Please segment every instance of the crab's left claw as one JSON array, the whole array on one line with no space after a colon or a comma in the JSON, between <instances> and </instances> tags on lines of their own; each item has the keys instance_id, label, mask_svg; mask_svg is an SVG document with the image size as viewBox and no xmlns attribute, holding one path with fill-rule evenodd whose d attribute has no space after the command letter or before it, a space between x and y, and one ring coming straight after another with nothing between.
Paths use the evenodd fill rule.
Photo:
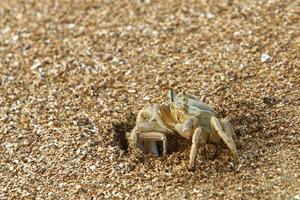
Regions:
<instances>
[{"instance_id":1,"label":"crab's left claw","mask_svg":"<svg viewBox=\"0 0 300 200\"><path fill-rule=\"evenodd\" d=\"M156 142L158 141L162 141L163 145L163 154L166 154L167 152L167 144L166 137L163 133L155 132L144 132L139 135L139 139L145 141L144 151L157 155L159 155L157 146Z\"/></svg>"}]
</instances>

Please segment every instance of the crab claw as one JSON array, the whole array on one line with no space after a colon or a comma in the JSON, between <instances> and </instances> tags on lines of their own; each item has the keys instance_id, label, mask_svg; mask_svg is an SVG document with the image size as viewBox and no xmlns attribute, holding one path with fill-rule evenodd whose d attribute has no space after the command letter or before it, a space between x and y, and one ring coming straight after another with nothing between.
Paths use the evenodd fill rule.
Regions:
<instances>
[{"instance_id":1,"label":"crab claw","mask_svg":"<svg viewBox=\"0 0 300 200\"><path fill-rule=\"evenodd\" d=\"M162 133L156 132L144 132L140 134L139 135L139 140L144 141L144 148L143 150L149 153L156 154L154 155L159 155L157 146L156 142L158 141L162 141L163 145L163 154L166 154L167 150L166 140L166 136Z\"/></svg>"}]
</instances>

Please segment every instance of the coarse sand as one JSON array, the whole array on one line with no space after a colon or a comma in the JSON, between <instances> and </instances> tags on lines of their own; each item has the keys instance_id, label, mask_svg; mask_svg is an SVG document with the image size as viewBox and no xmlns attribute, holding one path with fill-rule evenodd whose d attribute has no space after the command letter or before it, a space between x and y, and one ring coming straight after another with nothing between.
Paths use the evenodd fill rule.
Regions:
<instances>
[{"instance_id":1,"label":"coarse sand","mask_svg":"<svg viewBox=\"0 0 300 200\"><path fill-rule=\"evenodd\" d=\"M300 199L300 0L240 0L176 1L164 0L76 1L50 0L0 0L0 199L239 199ZM176 151L160 157L144 155L137 149L129 149L126 154L120 148L127 148L125 143L119 143L114 131L131 131L137 112L146 104L167 102L166 92L171 87L179 91L186 91L200 98L205 95L206 101L217 111L219 118L228 117L237 135L237 143L241 161L238 166L234 166L228 149L222 144L215 157L209 157L199 148L194 171L187 171L190 142L179 138Z\"/></svg>"}]
</instances>

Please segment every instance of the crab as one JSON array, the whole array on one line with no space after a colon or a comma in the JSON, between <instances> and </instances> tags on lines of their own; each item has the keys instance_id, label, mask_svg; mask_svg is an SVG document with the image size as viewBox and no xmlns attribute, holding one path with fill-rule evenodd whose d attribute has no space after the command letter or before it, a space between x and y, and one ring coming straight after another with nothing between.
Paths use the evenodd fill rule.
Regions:
<instances>
[{"instance_id":1,"label":"crab","mask_svg":"<svg viewBox=\"0 0 300 200\"><path fill-rule=\"evenodd\" d=\"M167 154L167 135L178 134L186 139L192 140L192 144L189 157L189 162L188 167L193 169L197 150L199 144L216 144L223 140L231 152L234 162L238 164L239 158L234 139L236 139L234 131L227 118L219 120L215 111L207 104L199 100L194 96L184 92L180 93L176 95L174 90L170 89L168 93L170 100L169 104L156 104L143 107L138 113L135 126L131 132L126 135L130 146L137 147L143 150L144 152L158 155L158 142L162 142L162 154Z\"/></svg>"}]
</instances>

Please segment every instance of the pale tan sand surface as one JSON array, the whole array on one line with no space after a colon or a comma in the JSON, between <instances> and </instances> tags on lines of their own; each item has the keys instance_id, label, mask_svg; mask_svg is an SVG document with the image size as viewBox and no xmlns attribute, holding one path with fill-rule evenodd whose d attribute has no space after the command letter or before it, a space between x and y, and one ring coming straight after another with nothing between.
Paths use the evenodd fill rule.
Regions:
<instances>
[{"instance_id":1,"label":"pale tan sand surface","mask_svg":"<svg viewBox=\"0 0 300 200\"><path fill-rule=\"evenodd\" d=\"M300 0L233 1L232 6L225 1L162 1L157 0L131 1L34 1L0 0L0 199L185 199L296 199L300 191L300 19ZM190 145L188 141L181 140L177 151L161 157L148 157L134 149L123 155L114 138L113 124L123 122L119 129L131 128L136 114L146 104L167 101L166 94L170 87L193 94L198 97L206 96L206 100L217 112L220 117L228 117L237 135L241 163L235 167L226 146L220 146L217 157L209 158L199 150L195 171L187 171Z\"/></svg>"}]
</instances>

